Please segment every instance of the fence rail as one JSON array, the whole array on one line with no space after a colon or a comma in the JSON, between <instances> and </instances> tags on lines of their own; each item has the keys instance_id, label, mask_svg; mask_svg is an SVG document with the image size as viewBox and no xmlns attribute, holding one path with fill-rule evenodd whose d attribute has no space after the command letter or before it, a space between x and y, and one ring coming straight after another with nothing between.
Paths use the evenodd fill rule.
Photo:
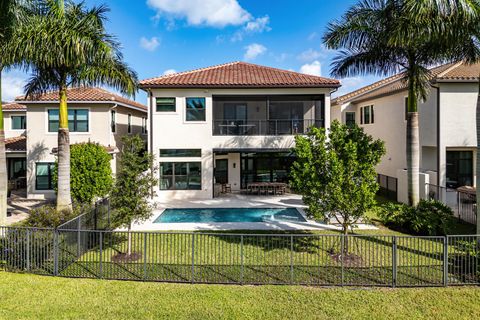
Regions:
<instances>
[{"instance_id":1,"label":"fence rail","mask_svg":"<svg viewBox=\"0 0 480 320\"><path fill-rule=\"evenodd\" d=\"M456 217L461 220L468 223L473 224L477 224L477 208L476 193L471 191L467 191L463 188L454 189L432 184L426 184L428 199L433 199L441 202L450 207L453 211Z\"/></svg>"},{"instance_id":2,"label":"fence rail","mask_svg":"<svg viewBox=\"0 0 480 320\"><path fill-rule=\"evenodd\" d=\"M242 284L293 284L331 286L367 286L408 287L480 284L480 236L459 236L437 237L361 235L277 234L195 233L170 233L75 230L63 230L1 227L0 232L0 259L3 269L14 272L22 272L67 277L195 283ZM127 255L130 240L131 255Z\"/></svg>"}]
</instances>

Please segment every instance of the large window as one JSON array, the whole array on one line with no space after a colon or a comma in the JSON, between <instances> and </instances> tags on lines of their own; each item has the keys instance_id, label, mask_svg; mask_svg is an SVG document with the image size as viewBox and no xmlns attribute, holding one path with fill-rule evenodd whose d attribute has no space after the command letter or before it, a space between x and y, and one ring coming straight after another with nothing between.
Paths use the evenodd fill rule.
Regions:
<instances>
[{"instance_id":1,"label":"large window","mask_svg":"<svg viewBox=\"0 0 480 320\"><path fill-rule=\"evenodd\" d=\"M127 122L128 120L127 127L127 133L131 133L132 131L132 115L130 114L128 114L128 118Z\"/></svg>"},{"instance_id":2,"label":"large window","mask_svg":"<svg viewBox=\"0 0 480 320\"><path fill-rule=\"evenodd\" d=\"M113 110L111 112L111 132L114 133L116 132L116 112L117 111Z\"/></svg>"},{"instance_id":3,"label":"large window","mask_svg":"<svg viewBox=\"0 0 480 320\"><path fill-rule=\"evenodd\" d=\"M36 163L36 190L53 190L53 186L52 177L55 164L53 163Z\"/></svg>"},{"instance_id":4,"label":"large window","mask_svg":"<svg viewBox=\"0 0 480 320\"><path fill-rule=\"evenodd\" d=\"M217 159L215 162L215 182L220 184L224 184L228 183L228 159Z\"/></svg>"},{"instance_id":5,"label":"large window","mask_svg":"<svg viewBox=\"0 0 480 320\"><path fill-rule=\"evenodd\" d=\"M86 109L72 109L68 111L68 123L70 132L88 132L89 129L88 116L89 111ZM57 132L59 128L59 109L52 109L48 111L48 132Z\"/></svg>"},{"instance_id":6,"label":"large window","mask_svg":"<svg viewBox=\"0 0 480 320\"><path fill-rule=\"evenodd\" d=\"M201 190L201 162L160 162L160 190Z\"/></svg>"},{"instance_id":7,"label":"large window","mask_svg":"<svg viewBox=\"0 0 480 320\"><path fill-rule=\"evenodd\" d=\"M452 188L457 188L463 186L473 186L473 151L447 151L446 156L446 171L447 187Z\"/></svg>"},{"instance_id":8,"label":"large window","mask_svg":"<svg viewBox=\"0 0 480 320\"><path fill-rule=\"evenodd\" d=\"M355 120L355 112L346 112L345 117L345 123L347 126L351 126L355 125L356 121Z\"/></svg>"},{"instance_id":9,"label":"large window","mask_svg":"<svg viewBox=\"0 0 480 320\"><path fill-rule=\"evenodd\" d=\"M266 152L264 153L261 152L257 153L241 153L241 188L246 189L249 183L256 182L275 182L288 183L290 169L295 159L293 154L289 152L272 153Z\"/></svg>"},{"instance_id":10,"label":"large window","mask_svg":"<svg viewBox=\"0 0 480 320\"><path fill-rule=\"evenodd\" d=\"M160 149L160 157L201 157L201 149Z\"/></svg>"},{"instance_id":11,"label":"large window","mask_svg":"<svg viewBox=\"0 0 480 320\"><path fill-rule=\"evenodd\" d=\"M12 126L12 130L22 130L26 129L26 116L12 116L11 119Z\"/></svg>"},{"instance_id":12,"label":"large window","mask_svg":"<svg viewBox=\"0 0 480 320\"><path fill-rule=\"evenodd\" d=\"M205 121L206 119L206 105L205 98L186 98L186 121Z\"/></svg>"},{"instance_id":13,"label":"large window","mask_svg":"<svg viewBox=\"0 0 480 320\"><path fill-rule=\"evenodd\" d=\"M176 110L176 98L156 98L156 111L159 112L175 112Z\"/></svg>"},{"instance_id":14,"label":"large window","mask_svg":"<svg viewBox=\"0 0 480 320\"><path fill-rule=\"evenodd\" d=\"M27 176L26 175L26 159L24 158L9 158L7 159L8 163L8 179L14 179Z\"/></svg>"},{"instance_id":15,"label":"large window","mask_svg":"<svg viewBox=\"0 0 480 320\"><path fill-rule=\"evenodd\" d=\"M360 109L361 113L361 124L373 124L374 122L374 108L373 104L368 106L363 107Z\"/></svg>"}]
</instances>

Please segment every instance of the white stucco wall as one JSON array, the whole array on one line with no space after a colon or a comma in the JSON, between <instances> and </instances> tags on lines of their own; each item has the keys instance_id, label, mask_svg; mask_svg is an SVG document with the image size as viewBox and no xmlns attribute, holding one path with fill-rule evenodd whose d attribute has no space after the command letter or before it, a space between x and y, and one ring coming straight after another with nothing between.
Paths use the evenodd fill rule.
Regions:
<instances>
[{"instance_id":1,"label":"white stucco wall","mask_svg":"<svg viewBox=\"0 0 480 320\"><path fill-rule=\"evenodd\" d=\"M26 116L26 112L24 111L5 111L3 112L4 122L5 138L8 139L8 138L17 137L23 135L25 132L25 130L13 130L12 127L12 121L11 117L14 116Z\"/></svg>"},{"instance_id":2,"label":"white stucco wall","mask_svg":"<svg viewBox=\"0 0 480 320\"><path fill-rule=\"evenodd\" d=\"M213 176L214 170L213 149L291 149L294 145L294 136L213 136L213 95L220 95L310 95L325 95L325 123L329 128L330 120L330 88L320 88L318 89L153 89L150 103L153 126L151 130L152 136L151 151L159 162L159 149L202 149L202 158L197 160L202 162L202 190L194 191L174 190L160 190L156 187L156 201L167 201L171 199L189 199L193 198L208 199L213 196ZM185 120L186 115L186 97L206 97L206 121L200 122L189 122ZM176 112L155 112L155 97L176 97ZM240 190L240 173L229 166L229 180L234 190ZM179 158L161 158L161 161L170 162L195 161L194 158L183 159ZM240 159L238 159L237 168L240 169ZM237 181L238 185L234 185Z\"/></svg>"}]
</instances>

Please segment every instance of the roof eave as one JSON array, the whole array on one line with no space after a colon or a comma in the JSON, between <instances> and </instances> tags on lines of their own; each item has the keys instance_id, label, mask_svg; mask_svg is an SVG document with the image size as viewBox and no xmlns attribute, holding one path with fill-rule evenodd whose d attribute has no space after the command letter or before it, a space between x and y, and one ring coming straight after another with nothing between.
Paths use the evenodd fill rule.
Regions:
<instances>
[{"instance_id":1,"label":"roof eave","mask_svg":"<svg viewBox=\"0 0 480 320\"><path fill-rule=\"evenodd\" d=\"M147 113L148 111L146 106L142 108L114 100L106 101L107 100L93 101L81 101L69 100L68 103L77 104L115 104ZM21 100L17 101L20 103L27 104L59 104L59 101L49 100L44 101L38 100L26 100L20 101Z\"/></svg>"},{"instance_id":2,"label":"roof eave","mask_svg":"<svg viewBox=\"0 0 480 320\"><path fill-rule=\"evenodd\" d=\"M320 89L327 88L337 88L341 87L341 84L335 84L331 84L313 85L304 84L298 85L167 85L163 84L159 85L151 84L142 84L138 87L143 90L154 89L265 89L288 88L316 88Z\"/></svg>"}]
</instances>

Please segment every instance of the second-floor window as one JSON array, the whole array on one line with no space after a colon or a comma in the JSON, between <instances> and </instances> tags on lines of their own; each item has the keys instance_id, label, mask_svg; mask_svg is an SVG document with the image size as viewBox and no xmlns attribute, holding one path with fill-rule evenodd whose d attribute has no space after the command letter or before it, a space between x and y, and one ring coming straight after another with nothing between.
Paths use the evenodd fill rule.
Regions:
<instances>
[{"instance_id":1,"label":"second-floor window","mask_svg":"<svg viewBox=\"0 0 480 320\"><path fill-rule=\"evenodd\" d=\"M26 129L26 116L13 116L11 117L12 125L12 130L22 130Z\"/></svg>"},{"instance_id":2,"label":"second-floor window","mask_svg":"<svg viewBox=\"0 0 480 320\"><path fill-rule=\"evenodd\" d=\"M361 113L361 124L373 124L374 122L374 108L373 104L368 106L363 107L360 109Z\"/></svg>"},{"instance_id":3,"label":"second-floor window","mask_svg":"<svg viewBox=\"0 0 480 320\"><path fill-rule=\"evenodd\" d=\"M127 132L130 133L132 132L132 115L130 114L128 114L128 121L127 128Z\"/></svg>"},{"instance_id":4,"label":"second-floor window","mask_svg":"<svg viewBox=\"0 0 480 320\"><path fill-rule=\"evenodd\" d=\"M346 112L345 117L345 123L347 126L351 126L355 125L356 121L355 120L355 112Z\"/></svg>"},{"instance_id":5,"label":"second-floor window","mask_svg":"<svg viewBox=\"0 0 480 320\"><path fill-rule=\"evenodd\" d=\"M176 99L174 98L169 98L171 97L167 98L156 98L156 111L159 112L175 112L176 110Z\"/></svg>"},{"instance_id":6,"label":"second-floor window","mask_svg":"<svg viewBox=\"0 0 480 320\"><path fill-rule=\"evenodd\" d=\"M89 113L88 109L72 109L68 111L68 116L69 132L89 132ZM57 132L59 127L59 109L52 109L48 111L48 132Z\"/></svg>"},{"instance_id":7,"label":"second-floor window","mask_svg":"<svg viewBox=\"0 0 480 320\"><path fill-rule=\"evenodd\" d=\"M205 98L186 98L186 121L205 121L206 119L206 107Z\"/></svg>"},{"instance_id":8,"label":"second-floor window","mask_svg":"<svg viewBox=\"0 0 480 320\"><path fill-rule=\"evenodd\" d=\"M116 111L112 110L111 113L111 132L114 133L116 132Z\"/></svg>"}]
</instances>

